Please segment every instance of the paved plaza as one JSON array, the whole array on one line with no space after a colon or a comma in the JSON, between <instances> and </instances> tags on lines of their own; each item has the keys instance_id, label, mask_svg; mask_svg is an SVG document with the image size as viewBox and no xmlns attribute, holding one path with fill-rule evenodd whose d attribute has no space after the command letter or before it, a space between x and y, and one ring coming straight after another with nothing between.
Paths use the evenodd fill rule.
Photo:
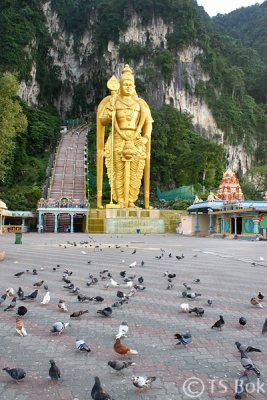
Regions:
<instances>
[{"instance_id":1,"label":"paved plaza","mask_svg":"<svg viewBox=\"0 0 267 400\"><path fill-rule=\"evenodd\" d=\"M205 399L234 399L235 382L243 371L240 361L240 355L234 343L238 341L261 349L262 353L250 353L251 357L261 372L259 382L253 372L248 373L253 399L267 399L267 335L261 335L262 324L267 316L267 242L185 237L177 235L142 235L42 234L24 234L21 244L15 244L14 234L0 235L0 250L6 250L6 259L0 263L0 290L2 295L11 286L16 292L20 285L27 295L34 290L33 283L43 280L48 284L51 297L50 303L45 306L41 304L45 291L42 287L35 301L27 303L28 312L23 319L28 335L21 338L15 330L15 311L3 312L4 306L10 303L9 298L0 309L0 400L89 400L95 376L99 376L102 385L114 400L172 400L196 398ZM112 304L117 300L117 288L105 288L106 281L100 280L99 271L108 269L116 281L122 283L120 271L126 270L129 275L143 276L146 290L139 292L120 308L114 308L111 318L101 317L96 311ZM127 321L129 328L128 337L121 341L140 354L130 357L137 365L123 371L125 375L119 375L107 365L108 361L120 358L112 349L119 326L122 321ZM71 281L87 296L103 296L103 304L81 303L63 287L62 274L65 268L72 271ZM180 311L180 305L186 301L181 297L184 290L183 282L190 284L193 291L203 294L198 300L188 300L189 305L203 307L206 311L202 318ZM71 312L86 309L90 312L73 321L60 337L50 333L51 325L57 321L69 322ZM137 393L131 381L131 375L157 376L150 391ZM7 366L24 368L28 374L19 386L1 369ZM48 372L52 357L61 370L62 378L58 385L51 385ZM187 348L175 344L174 333L183 333L189 329L194 339ZM262 308L253 308L249 300L261 290L265 297ZM86 354L77 351L75 345L76 338L84 339L92 351ZM165 271L176 274L172 290L166 290L168 282L163 276ZM210 328L221 314L226 321L221 332ZM65 299L70 312L64 314L56 307L60 298ZM89 272L99 279L97 284L90 287L86 286ZM247 317L247 326L242 330L238 321L241 316ZM28 273L16 278L13 274L29 269ZM128 266L135 260L138 264L133 269ZM121 283L120 290L129 292L125 285ZM213 306L206 305L208 298L213 300ZM201 279L199 284L192 283L195 278ZM32 274L34 267L38 273L37 277ZM181 261L175 257L183 254Z\"/></svg>"}]
</instances>

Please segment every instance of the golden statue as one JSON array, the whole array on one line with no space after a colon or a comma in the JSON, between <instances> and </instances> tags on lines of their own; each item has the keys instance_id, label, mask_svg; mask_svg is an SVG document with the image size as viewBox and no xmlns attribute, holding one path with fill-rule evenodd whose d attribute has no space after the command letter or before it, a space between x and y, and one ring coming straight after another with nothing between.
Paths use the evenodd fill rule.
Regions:
<instances>
[{"instance_id":1,"label":"golden statue","mask_svg":"<svg viewBox=\"0 0 267 400\"><path fill-rule=\"evenodd\" d=\"M144 174L144 200L145 208L149 208L150 176L150 153L151 143L152 119L149 107L143 99L139 98L135 90L134 78L130 67L126 64L123 70L119 82L114 76L108 81L107 85L112 94L103 99L99 105L97 111L97 207L102 209L103 160L105 159L111 192L110 204L106 207L133 208L140 192L141 181ZM104 146L105 126L111 124L110 134ZM117 204L113 205L113 199Z\"/></svg>"}]
</instances>

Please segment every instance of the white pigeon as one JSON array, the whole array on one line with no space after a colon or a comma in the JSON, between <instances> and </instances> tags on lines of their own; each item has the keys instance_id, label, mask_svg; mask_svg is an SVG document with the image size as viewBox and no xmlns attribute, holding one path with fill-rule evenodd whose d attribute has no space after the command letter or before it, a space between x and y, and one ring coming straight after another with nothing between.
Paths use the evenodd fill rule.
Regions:
<instances>
[{"instance_id":1,"label":"white pigeon","mask_svg":"<svg viewBox=\"0 0 267 400\"><path fill-rule=\"evenodd\" d=\"M49 303L50 299L50 292L46 292L46 294L45 294L43 299L41 303L41 304L45 305Z\"/></svg>"},{"instance_id":2,"label":"white pigeon","mask_svg":"<svg viewBox=\"0 0 267 400\"><path fill-rule=\"evenodd\" d=\"M129 281L126 283L126 287L130 289L133 288L134 282L133 281Z\"/></svg>"},{"instance_id":3,"label":"white pigeon","mask_svg":"<svg viewBox=\"0 0 267 400\"><path fill-rule=\"evenodd\" d=\"M137 262L135 261L129 265L130 268L135 267L137 264Z\"/></svg>"},{"instance_id":4,"label":"white pigeon","mask_svg":"<svg viewBox=\"0 0 267 400\"><path fill-rule=\"evenodd\" d=\"M122 263L125 263L125 260L123 258Z\"/></svg>"},{"instance_id":5,"label":"white pigeon","mask_svg":"<svg viewBox=\"0 0 267 400\"><path fill-rule=\"evenodd\" d=\"M134 386L140 389L146 389L150 388L152 382L156 380L156 377L137 376L136 376L132 376L132 379L131 377Z\"/></svg>"},{"instance_id":6,"label":"white pigeon","mask_svg":"<svg viewBox=\"0 0 267 400\"><path fill-rule=\"evenodd\" d=\"M260 259L260 261L264 261L264 257L261 256Z\"/></svg>"},{"instance_id":7,"label":"white pigeon","mask_svg":"<svg viewBox=\"0 0 267 400\"><path fill-rule=\"evenodd\" d=\"M15 296L15 292L13 288L10 288L6 289L6 294L10 297L14 297Z\"/></svg>"},{"instance_id":8,"label":"white pigeon","mask_svg":"<svg viewBox=\"0 0 267 400\"><path fill-rule=\"evenodd\" d=\"M119 286L121 285L114 280L115 279L110 278L110 282L104 286L107 288L110 286L115 287Z\"/></svg>"},{"instance_id":9,"label":"white pigeon","mask_svg":"<svg viewBox=\"0 0 267 400\"><path fill-rule=\"evenodd\" d=\"M117 335L116 334L116 338L120 338L119 339L123 337L127 337L126 335L128 331L128 326L127 322L123 321L119 327L119 331Z\"/></svg>"},{"instance_id":10,"label":"white pigeon","mask_svg":"<svg viewBox=\"0 0 267 400\"><path fill-rule=\"evenodd\" d=\"M189 304L187 303L182 303L180 306L182 312L188 312L189 310Z\"/></svg>"},{"instance_id":11,"label":"white pigeon","mask_svg":"<svg viewBox=\"0 0 267 400\"><path fill-rule=\"evenodd\" d=\"M86 255L87 253L85 251L81 251L82 254Z\"/></svg>"}]
</instances>

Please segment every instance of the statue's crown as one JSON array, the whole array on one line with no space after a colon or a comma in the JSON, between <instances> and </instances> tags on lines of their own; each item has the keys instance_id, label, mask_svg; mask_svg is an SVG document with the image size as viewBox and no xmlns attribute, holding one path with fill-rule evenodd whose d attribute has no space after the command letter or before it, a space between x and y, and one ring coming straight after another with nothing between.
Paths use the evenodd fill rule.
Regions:
<instances>
[{"instance_id":1,"label":"statue's crown","mask_svg":"<svg viewBox=\"0 0 267 400\"><path fill-rule=\"evenodd\" d=\"M134 77L132 73L132 71L129 65L127 64L126 64L122 71L122 73L120 79L121 82L125 80L132 80L130 81L134 82Z\"/></svg>"}]
</instances>

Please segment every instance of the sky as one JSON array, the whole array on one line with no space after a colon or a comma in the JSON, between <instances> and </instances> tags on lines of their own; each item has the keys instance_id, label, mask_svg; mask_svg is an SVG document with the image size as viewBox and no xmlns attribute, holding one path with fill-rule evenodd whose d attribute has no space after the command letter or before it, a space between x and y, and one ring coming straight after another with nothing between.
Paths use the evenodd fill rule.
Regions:
<instances>
[{"instance_id":1,"label":"sky","mask_svg":"<svg viewBox=\"0 0 267 400\"><path fill-rule=\"evenodd\" d=\"M258 3L260 4L264 2L264 0L210 0L197 0L197 2L199 6L203 6L205 10L209 15L210 17L214 16L219 13L223 14L228 13L238 8L245 7Z\"/></svg>"}]
</instances>

